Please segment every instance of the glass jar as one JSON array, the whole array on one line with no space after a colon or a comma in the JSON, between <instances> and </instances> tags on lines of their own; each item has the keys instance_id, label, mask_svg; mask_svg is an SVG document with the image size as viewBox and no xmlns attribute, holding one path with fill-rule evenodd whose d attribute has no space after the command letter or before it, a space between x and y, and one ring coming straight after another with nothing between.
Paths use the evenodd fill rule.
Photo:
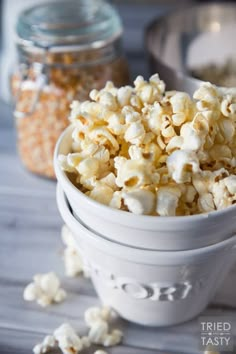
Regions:
<instances>
[{"instance_id":1,"label":"glass jar","mask_svg":"<svg viewBox=\"0 0 236 354\"><path fill-rule=\"evenodd\" d=\"M15 104L14 114L16 121L18 140L18 150L23 163L31 172L48 177L54 178L53 161L53 154L56 141L61 133L69 123L68 117L71 103L74 99L82 101L87 99L90 91L95 88L100 90L109 79L116 85L121 86L129 82L128 66L122 52L121 40L122 28L119 16L113 6L103 0L84 0L66 1L45 4L33 7L21 13L17 25L17 39L18 65L11 78L11 87Z\"/></svg>"}]
</instances>

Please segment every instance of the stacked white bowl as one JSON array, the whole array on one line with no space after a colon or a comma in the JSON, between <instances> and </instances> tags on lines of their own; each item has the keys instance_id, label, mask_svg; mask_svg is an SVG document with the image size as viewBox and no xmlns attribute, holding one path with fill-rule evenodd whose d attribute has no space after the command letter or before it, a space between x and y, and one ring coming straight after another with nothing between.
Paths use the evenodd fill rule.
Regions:
<instances>
[{"instance_id":1,"label":"stacked white bowl","mask_svg":"<svg viewBox=\"0 0 236 354\"><path fill-rule=\"evenodd\" d=\"M54 162L56 175L58 180L57 201L61 216L73 233L79 249L90 271L95 288L102 302L112 307L124 318L140 324L161 326L181 323L199 314L209 303L217 289L235 261L236 245L236 206L206 214L179 217L161 217L138 215L110 208L93 200L81 192L72 183L65 172L60 167L58 163L58 155L70 153L72 140L71 136L72 128L68 127L64 132L56 145Z\"/></svg>"}]
</instances>

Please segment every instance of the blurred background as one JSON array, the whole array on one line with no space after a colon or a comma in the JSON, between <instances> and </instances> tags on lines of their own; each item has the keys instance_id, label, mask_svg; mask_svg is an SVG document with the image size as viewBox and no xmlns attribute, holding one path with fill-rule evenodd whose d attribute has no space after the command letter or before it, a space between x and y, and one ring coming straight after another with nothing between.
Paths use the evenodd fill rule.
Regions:
<instances>
[{"instance_id":1,"label":"blurred background","mask_svg":"<svg viewBox=\"0 0 236 354\"><path fill-rule=\"evenodd\" d=\"M132 78L140 73L146 76L148 72L145 60L145 54L143 50L143 37L144 29L151 20L169 10L194 3L195 2L191 0L115 0L111 2L115 4L121 16L123 23L125 32L123 37L124 47L128 59L132 64L130 68ZM9 100L8 81L9 83L9 72L14 64L15 58L14 29L16 18L23 9L35 4L46 2L45 0L0 0L0 19L1 23L0 44L0 48L1 52L0 57L1 61L0 72L0 96L5 100ZM61 1L59 0L50 0L53 1Z\"/></svg>"}]
</instances>

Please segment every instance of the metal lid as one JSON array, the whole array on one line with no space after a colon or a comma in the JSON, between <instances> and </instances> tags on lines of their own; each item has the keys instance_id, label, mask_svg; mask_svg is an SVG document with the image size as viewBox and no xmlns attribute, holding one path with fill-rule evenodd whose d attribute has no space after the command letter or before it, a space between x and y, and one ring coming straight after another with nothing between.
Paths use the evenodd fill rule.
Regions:
<instances>
[{"instance_id":1,"label":"metal lid","mask_svg":"<svg viewBox=\"0 0 236 354\"><path fill-rule=\"evenodd\" d=\"M114 7L104 0L65 0L47 3L35 6L25 10L19 16L16 28L18 42L24 45L44 48L70 46L75 46L82 49L91 47L98 48L105 45L121 35L122 29L120 18Z\"/></svg>"}]
</instances>

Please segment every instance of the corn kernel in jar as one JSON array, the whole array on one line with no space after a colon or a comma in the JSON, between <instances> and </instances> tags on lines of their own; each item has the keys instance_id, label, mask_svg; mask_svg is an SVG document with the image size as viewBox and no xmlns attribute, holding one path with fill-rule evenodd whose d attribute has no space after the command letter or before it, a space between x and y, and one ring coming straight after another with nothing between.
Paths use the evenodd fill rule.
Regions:
<instances>
[{"instance_id":1,"label":"corn kernel in jar","mask_svg":"<svg viewBox=\"0 0 236 354\"><path fill-rule=\"evenodd\" d=\"M53 153L57 139L61 133L69 123L68 118L71 102L76 99L82 101L88 99L90 90L95 89L100 90L108 80L112 80L118 87L128 83L129 78L127 64L122 52L121 42L122 26L118 15L114 8L104 0L98 1L92 0L65 2L58 6L55 2L33 7L21 13L17 25L17 44L19 63L11 78L11 87L15 104L15 117L18 136L18 150L23 163L31 172L48 177L54 178L53 159Z\"/></svg>"}]
</instances>

